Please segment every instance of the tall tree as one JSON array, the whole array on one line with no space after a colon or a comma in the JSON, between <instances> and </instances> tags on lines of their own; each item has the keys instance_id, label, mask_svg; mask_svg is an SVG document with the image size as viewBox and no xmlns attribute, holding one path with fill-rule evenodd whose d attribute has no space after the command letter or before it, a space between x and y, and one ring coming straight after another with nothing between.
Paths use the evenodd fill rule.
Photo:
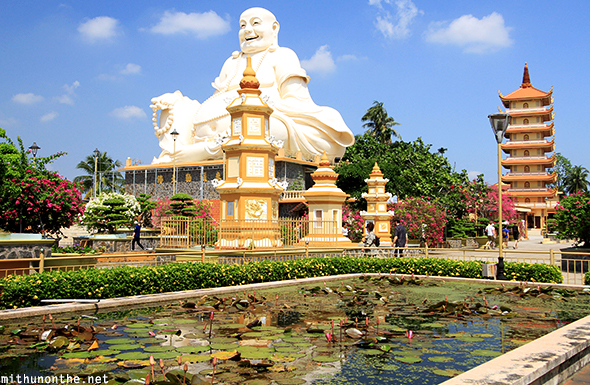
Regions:
<instances>
[{"instance_id":1,"label":"tall tree","mask_svg":"<svg viewBox=\"0 0 590 385\"><path fill-rule=\"evenodd\" d=\"M575 194L575 193L588 191L588 187L590 183L588 180L589 172L586 168L580 165L572 167L568 175L564 179L564 187L565 191L569 194Z\"/></svg>"},{"instance_id":2,"label":"tall tree","mask_svg":"<svg viewBox=\"0 0 590 385\"><path fill-rule=\"evenodd\" d=\"M383 106L383 102L374 101L373 106L368 109L361 119L362 122L364 122L363 127L367 128L368 133L382 143L392 143L392 136L401 139L401 135L392 127L401 124L395 121L393 117L388 116L386 109Z\"/></svg>"},{"instance_id":3,"label":"tall tree","mask_svg":"<svg viewBox=\"0 0 590 385\"><path fill-rule=\"evenodd\" d=\"M563 193L565 190L565 179L572 169L572 165L569 159L564 156L560 153L556 153L555 156L556 160L556 164L553 170L556 172L557 176L554 186L556 188Z\"/></svg>"},{"instance_id":4,"label":"tall tree","mask_svg":"<svg viewBox=\"0 0 590 385\"><path fill-rule=\"evenodd\" d=\"M102 192L110 192L123 193L124 178L116 169L122 165L119 160L114 160L104 152L99 152L96 161L97 182L96 191L96 195ZM95 155L89 155L75 167L84 171L87 175L76 176L73 181L80 183L86 198L92 197L92 193L95 169Z\"/></svg>"}]
</instances>

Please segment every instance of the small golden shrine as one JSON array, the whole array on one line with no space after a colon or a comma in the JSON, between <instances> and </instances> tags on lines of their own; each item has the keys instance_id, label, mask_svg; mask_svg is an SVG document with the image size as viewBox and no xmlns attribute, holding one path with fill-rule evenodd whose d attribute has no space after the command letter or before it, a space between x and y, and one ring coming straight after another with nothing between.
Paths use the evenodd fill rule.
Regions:
<instances>
[{"instance_id":1,"label":"small golden shrine","mask_svg":"<svg viewBox=\"0 0 590 385\"><path fill-rule=\"evenodd\" d=\"M380 169L377 163L375 163L369 179L364 179L368 186L369 193L363 193L362 197L366 199L367 203L367 210L360 213L366 223L370 221L374 222L375 226L374 231L375 235L380 238L380 246L391 246L392 242L390 230L390 224L393 216L393 212L387 210L387 202L393 195L385 192L385 186L390 179L383 178L383 174ZM366 235L366 225L364 228L364 235Z\"/></svg>"},{"instance_id":2,"label":"small golden shrine","mask_svg":"<svg viewBox=\"0 0 590 385\"><path fill-rule=\"evenodd\" d=\"M216 247L225 249L270 248L282 246L278 221L278 198L285 188L275 177L275 158L283 144L270 136L269 117L273 111L260 96L259 83L251 66L251 59L248 57L244 76L240 83L239 96L231 102L227 109L231 116L231 130L230 137L221 147L225 154L224 160L225 180L215 182L216 188L220 195L221 207L220 233Z\"/></svg>"},{"instance_id":3,"label":"small golden shrine","mask_svg":"<svg viewBox=\"0 0 590 385\"><path fill-rule=\"evenodd\" d=\"M300 243L304 244L308 242L310 246L352 246L352 241L348 238L343 236L342 231L342 206L348 195L335 185L338 175L333 169L325 151L319 163L318 169L311 176L315 184L308 190L303 195L308 204L309 212L309 228L306 236L301 239Z\"/></svg>"}]
</instances>

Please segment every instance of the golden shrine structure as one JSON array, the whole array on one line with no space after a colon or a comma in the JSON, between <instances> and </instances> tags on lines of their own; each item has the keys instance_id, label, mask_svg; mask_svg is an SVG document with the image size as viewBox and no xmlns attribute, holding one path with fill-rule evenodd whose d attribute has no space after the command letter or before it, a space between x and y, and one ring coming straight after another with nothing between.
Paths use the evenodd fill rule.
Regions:
<instances>
[{"instance_id":1,"label":"golden shrine structure","mask_svg":"<svg viewBox=\"0 0 590 385\"><path fill-rule=\"evenodd\" d=\"M367 203L367 210L360 213L366 223L370 222L374 222L374 232L376 236L380 238L380 246L392 246L392 242L390 230L391 220L393 216L393 212L387 210L387 203L393 194L385 192L385 186L390 179L383 178L383 174L376 161L369 179L364 179L368 186L368 193L363 193L362 197L366 199ZM366 227L364 229L364 236L367 236Z\"/></svg>"},{"instance_id":2,"label":"golden shrine structure","mask_svg":"<svg viewBox=\"0 0 590 385\"><path fill-rule=\"evenodd\" d=\"M499 94L501 100L506 112L512 116L512 122L504 136L509 140L502 146L502 150L509 156L502 160L502 166L510 171L501 177L503 182L509 185L507 191L514 199L515 205L526 209L526 226L530 229L542 229L548 216L552 216L555 212L557 190L548 186L556 181L556 173L547 171L555 166L555 157L552 153L555 148L554 137L553 91L545 92L533 87L530 80L528 66L525 62L523 78L520 88L506 95ZM546 139L551 136L551 140Z\"/></svg>"},{"instance_id":3,"label":"golden shrine structure","mask_svg":"<svg viewBox=\"0 0 590 385\"><path fill-rule=\"evenodd\" d=\"M251 66L250 57L238 91L239 96L231 102L227 109L231 116L231 137L221 146L224 153L225 180L218 180L215 184L220 197L221 217L218 241L215 247L240 249L247 248L273 248L282 246L278 220L278 206L279 196L287 188L275 178L275 158L282 146L281 142L270 136L269 117L273 111L260 96L259 83Z\"/></svg>"}]
</instances>

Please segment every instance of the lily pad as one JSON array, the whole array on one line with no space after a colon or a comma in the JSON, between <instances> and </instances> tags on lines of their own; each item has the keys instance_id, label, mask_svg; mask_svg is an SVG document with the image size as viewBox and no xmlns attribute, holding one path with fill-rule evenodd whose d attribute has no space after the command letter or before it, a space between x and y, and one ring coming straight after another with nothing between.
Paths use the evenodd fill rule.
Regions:
<instances>
[{"instance_id":1,"label":"lily pad","mask_svg":"<svg viewBox=\"0 0 590 385\"><path fill-rule=\"evenodd\" d=\"M445 362L449 362L454 361L456 360L452 357L448 356L431 356L433 357L428 357L428 360L434 362L440 362L438 363Z\"/></svg>"},{"instance_id":2,"label":"lily pad","mask_svg":"<svg viewBox=\"0 0 590 385\"><path fill-rule=\"evenodd\" d=\"M212 353L211 356L216 358L219 360L228 360L236 357L241 353L238 353L236 349L232 351L223 351Z\"/></svg>"},{"instance_id":3,"label":"lily pad","mask_svg":"<svg viewBox=\"0 0 590 385\"><path fill-rule=\"evenodd\" d=\"M153 324L147 323L134 323L126 325L127 328L149 328L154 326Z\"/></svg>"},{"instance_id":4,"label":"lily pad","mask_svg":"<svg viewBox=\"0 0 590 385\"><path fill-rule=\"evenodd\" d=\"M475 334L472 334L473 337L490 338L494 337L494 335L493 334L483 333L479 333Z\"/></svg>"},{"instance_id":5,"label":"lily pad","mask_svg":"<svg viewBox=\"0 0 590 385\"><path fill-rule=\"evenodd\" d=\"M204 354L191 354L187 355L181 356L181 361L184 362L195 363L207 361L211 359L212 358L208 355Z\"/></svg>"},{"instance_id":6,"label":"lily pad","mask_svg":"<svg viewBox=\"0 0 590 385\"><path fill-rule=\"evenodd\" d=\"M438 375L448 377L453 377L463 373L463 371L455 369L435 369L433 372Z\"/></svg>"},{"instance_id":7,"label":"lily pad","mask_svg":"<svg viewBox=\"0 0 590 385\"><path fill-rule=\"evenodd\" d=\"M177 358L180 354L177 352L172 351L168 352L157 352L153 353L153 355L156 360L161 359L165 360L168 359L172 359Z\"/></svg>"},{"instance_id":8,"label":"lily pad","mask_svg":"<svg viewBox=\"0 0 590 385\"><path fill-rule=\"evenodd\" d=\"M442 328L447 326L441 323L425 323L420 325L421 328Z\"/></svg>"},{"instance_id":9,"label":"lily pad","mask_svg":"<svg viewBox=\"0 0 590 385\"><path fill-rule=\"evenodd\" d=\"M410 355L406 355L402 356L394 356L395 360L405 363L409 364L418 363L422 362L422 359L416 356Z\"/></svg>"},{"instance_id":10,"label":"lily pad","mask_svg":"<svg viewBox=\"0 0 590 385\"><path fill-rule=\"evenodd\" d=\"M376 349L360 349L359 352L365 355L379 355L384 353L380 350Z\"/></svg>"},{"instance_id":11,"label":"lily pad","mask_svg":"<svg viewBox=\"0 0 590 385\"><path fill-rule=\"evenodd\" d=\"M108 339L104 341L106 344L113 345L129 344L133 344L136 343L136 340L129 338L111 338L113 339Z\"/></svg>"},{"instance_id":12,"label":"lily pad","mask_svg":"<svg viewBox=\"0 0 590 385\"><path fill-rule=\"evenodd\" d=\"M382 370L395 371L399 370L399 366L397 365L391 364L387 364L380 367L378 367Z\"/></svg>"},{"instance_id":13,"label":"lily pad","mask_svg":"<svg viewBox=\"0 0 590 385\"><path fill-rule=\"evenodd\" d=\"M306 381L300 378L284 378L282 379L276 379L275 381L280 385L299 385L304 384L307 382Z\"/></svg>"},{"instance_id":14,"label":"lily pad","mask_svg":"<svg viewBox=\"0 0 590 385\"><path fill-rule=\"evenodd\" d=\"M465 342L481 342L486 340L484 338L468 336L463 336L455 338L457 339L457 340Z\"/></svg>"},{"instance_id":15,"label":"lily pad","mask_svg":"<svg viewBox=\"0 0 590 385\"><path fill-rule=\"evenodd\" d=\"M174 347L172 346L148 346L150 347L145 347L143 350L146 352L165 352L169 351L174 350Z\"/></svg>"},{"instance_id":16,"label":"lily pad","mask_svg":"<svg viewBox=\"0 0 590 385\"><path fill-rule=\"evenodd\" d=\"M474 350L470 352L472 355L479 356L492 357L496 357L502 355L502 353L497 351L487 350L481 349L477 349L479 350Z\"/></svg>"},{"instance_id":17,"label":"lily pad","mask_svg":"<svg viewBox=\"0 0 590 385\"><path fill-rule=\"evenodd\" d=\"M211 349L216 350L233 350L237 349L238 345L234 343L215 343L210 345Z\"/></svg>"},{"instance_id":18,"label":"lily pad","mask_svg":"<svg viewBox=\"0 0 590 385\"><path fill-rule=\"evenodd\" d=\"M62 357L67 359L74 358L87 358L91 356L91 353L89 352L83 351L85 352L72 352L64 353L62 356Z\"/></svg>"},{"instance_id":19,"label":"lily pad","mask_svg":"<svg viewBox=\"0 0 590 385\"><path fill-rule=\"evenodd\" d=\"M122 351L129 350L134 350L140 348L140 345L136 344L121 344L117 345L111 345L110 344L109 349Z\"/></svg>"},{"instance_id":20,"label":"lily pad","mask_svg":"<svg viewBox=\"0 0 590 385\"><path fill-rule=\"evenodd\" d=\"M183 353L197 353L206 352L210 350L210 346L184 346L176 348L177 351Z\"/></svg>"},{"instance_id":21,"label":"lily pad","mask_svg":"<svg viewBox=\"0 0 590 385\"><path fill-rule=\"evenodd\" d=\"M317 355L312 357L312 360L318 362L335 362L340 360L339 358L332 355L328 356L321 355Z\"/></svg>"},{"instance_id":22,"label":"lily pad","mask_svg":"<svg viewBox=\"0 0 590 385\"><path fill-rule=\"evenodd\" d=\"M150 355L149 353L141 352L127 352L123 353L120 353L114 357L120 360L141 360L148 359Z\"/></svg>"},{"instance_id":23,"label":"lily pad","mask_svg":"<svg viewBox=\"0 0 590 385\"><path fill-rule=\"evenodd\" d=\"M90 355L93 356L105 356L116 355L121 353L121 351L110 348L110 349L97 350L90 352Z\"/></svg>"}]
</instances>

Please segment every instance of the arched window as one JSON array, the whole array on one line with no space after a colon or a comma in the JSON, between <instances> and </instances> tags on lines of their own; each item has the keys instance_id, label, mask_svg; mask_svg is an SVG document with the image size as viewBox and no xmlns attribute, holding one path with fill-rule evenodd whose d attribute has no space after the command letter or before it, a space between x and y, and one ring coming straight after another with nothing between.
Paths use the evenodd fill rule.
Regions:
<instances>
[{"instance_id":1,"label":"arched window","mask_svg":"<svg viewBox=\"0 0 590 385\"><path fill-rule=\"evenodd\" d=\"M525 134L523 138L525 141L528 141L530 137L529 136L528 134Z\"/></svg>"},{"instance_id":2,"label":"arched window","mask_svg":"<svg viewBox=\"0 0 590 385\"><path fill-rule=\"evenodd\" d=\"M524 152L524 156L530 156L529 150L525 150Z\"/></svg>"},{"instance_id":3,"label":"arched window","mask_svg":"<svg viewBox=\"0 0 590 385\"><path fill-rule=\"evenodd\" d=\"M523 119L523 123L524 125L528 125L529 123L529 119Z\"/></svg>"},{"instance_id":4,"label":"arched window","mask_svg":"<svg viewBox=\"0 0 590 385\"><path fill-rule=\"evenodd\" d=\"M527 103L523 103L523 108L529 108L529 104Z\"/></svg>"},{"instance_id":5,"label":"arched window","mask_svg":"<svg viewBox=\"0 0 590 385\"><path fill-rule=\"evenodd\" d=\"M530 172L530 168L527 164L524 169L525 173L529 173Z\"/></svg>"},{"instance_id":6,"label":"arched window","mask_svg":"<svg viewBox=\"0 0 590 385\"><path fill-rule=\"evenodd\" d=\"M524 188L525 187L526 188L530 188L530 182L525 182Z\"/></svg>"},{"instance_id":7,"label":"arched window","mask_svg":"<svg viewBox=\"0 0 590 385\"><path fill-rule=\"evenodd\" d=\"M530 198L525 198L525 203L530 203Z\"/></svg>"}]
</instances>

